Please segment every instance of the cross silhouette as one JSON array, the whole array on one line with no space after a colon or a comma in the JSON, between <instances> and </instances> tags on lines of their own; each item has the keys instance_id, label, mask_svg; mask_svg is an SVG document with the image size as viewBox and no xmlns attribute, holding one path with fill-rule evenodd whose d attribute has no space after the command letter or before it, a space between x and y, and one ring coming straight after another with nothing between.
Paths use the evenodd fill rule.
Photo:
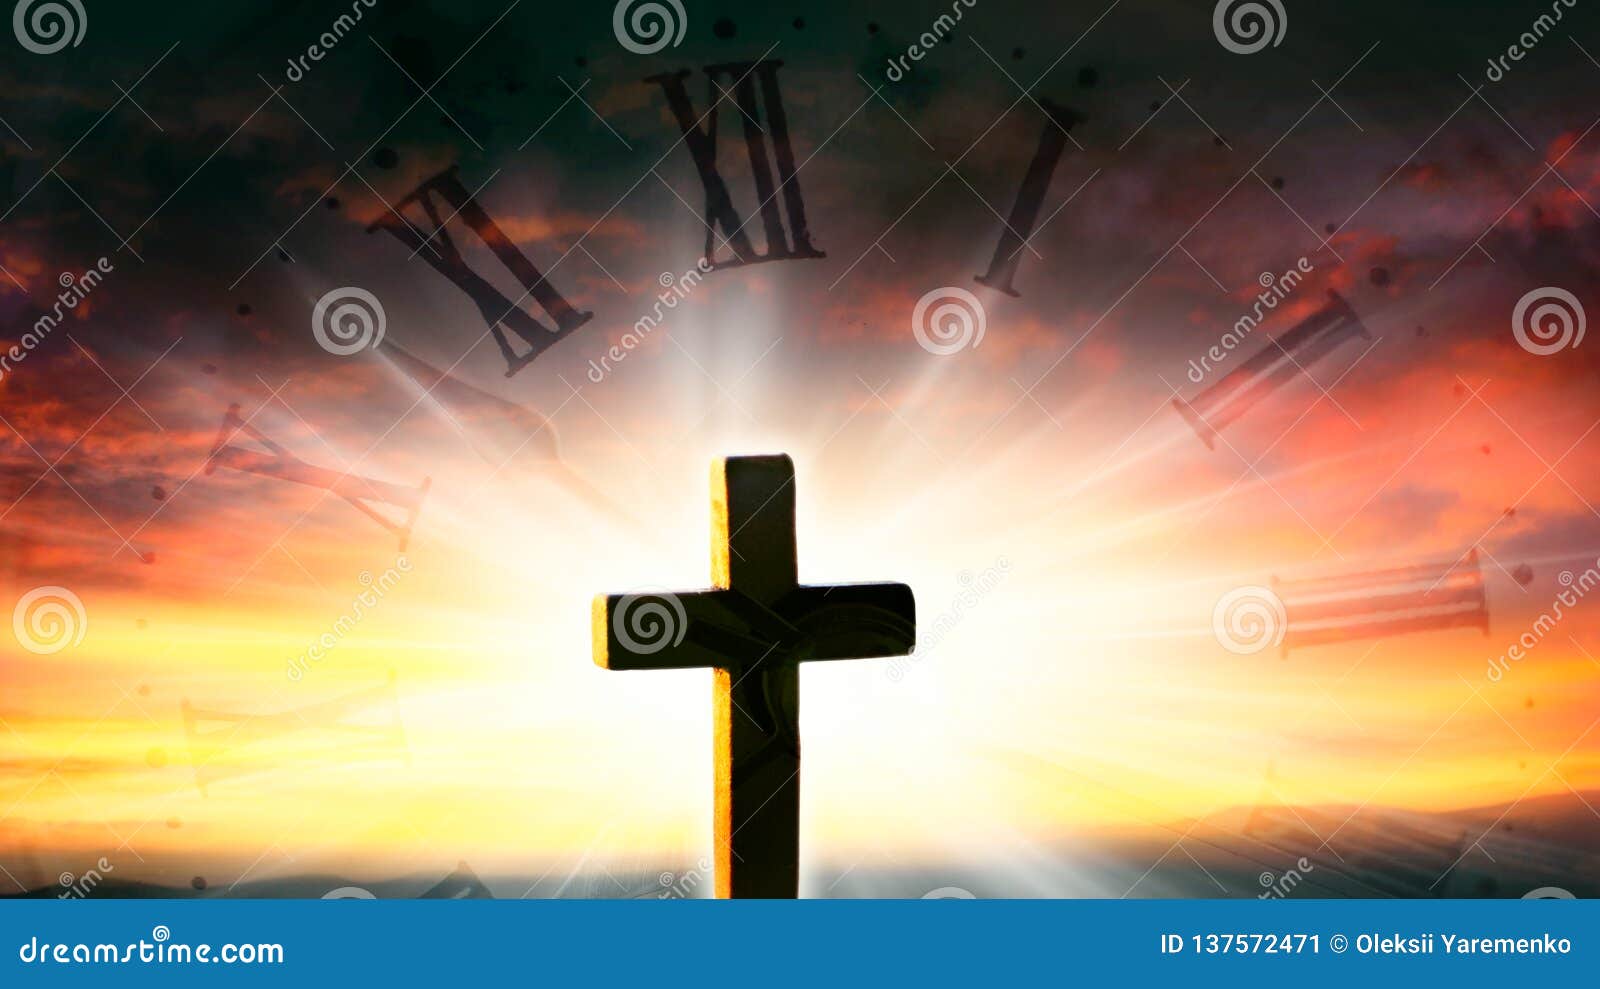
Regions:
<instances>
[{"instance_id":1,"label":"cross silhouette","mask_svg":"<svg viewBox=\"0 0 1600 989\"><path fill-rule=\"evenodd\" d=\"M798 665L801 661L883 657L907 654L915 645L915 607L911 589L903 584L799 585L797 580L794 469L788 455L725 458L712 465L712 590L681 593L656 592L596 596L593 606L594 657L598 666L615 670L713 668L715 896L793 898L798 892L800 762Z\"/></svg>"}]
</instances>

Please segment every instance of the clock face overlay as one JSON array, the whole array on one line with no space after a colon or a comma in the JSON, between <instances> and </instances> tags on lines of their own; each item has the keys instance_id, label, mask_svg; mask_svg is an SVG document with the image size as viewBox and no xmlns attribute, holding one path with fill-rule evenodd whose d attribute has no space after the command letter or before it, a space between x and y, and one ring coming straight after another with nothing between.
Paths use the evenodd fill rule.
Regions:
<instances>
[{"instance_id":1,"label":"clock face overlay","mask_svg":"<svg viewBox=\"0 0 1600 989\"><path fill-rule=\"evenodd\" d=\"M19 0L0 73L0 610L0 896L417 897L1593 897L1600 833L1600 349L1586 338L1600 256L1600 113L1582 99L1600 80L1600 15L1580 5L1458 4L1448 12L1269 0L734 5L658 0L558 6L525 0L127 5Z\"/></svg>"}]
</instances>

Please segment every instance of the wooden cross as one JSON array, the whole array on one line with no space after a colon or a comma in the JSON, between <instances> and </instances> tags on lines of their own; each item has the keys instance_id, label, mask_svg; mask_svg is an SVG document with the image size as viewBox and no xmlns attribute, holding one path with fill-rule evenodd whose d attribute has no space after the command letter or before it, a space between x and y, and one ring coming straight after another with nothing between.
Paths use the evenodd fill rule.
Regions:
<instances>
[{"instance_id":1,"label":"wooden cross","mask_svg":"<svg viewBox=\"0 0 1600 989\"><path fill-rule=\"evenodd\" d=\"M788 455L726 458L712 469L712 565L714 589L676 594L668 592L596 596L593 607L594 658L598 666L615 670L713 668L715 895L720 898L792 898L797 896L800 774L798 663L805 661L896 656L910 652L915 643L915 608L911 588L902 584L799 585L797 581L794 468Z\"/></svg>"}]
</instances>

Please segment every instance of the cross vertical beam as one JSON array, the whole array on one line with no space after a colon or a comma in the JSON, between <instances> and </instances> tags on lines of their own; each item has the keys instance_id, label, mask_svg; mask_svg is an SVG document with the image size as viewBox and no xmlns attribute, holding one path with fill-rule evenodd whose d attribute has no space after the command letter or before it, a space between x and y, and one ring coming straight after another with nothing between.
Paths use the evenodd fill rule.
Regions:
<instances>
[{"instance_id":1,"label":"cross vertical beam","mask_svg":"<svg viewBox=\"0 0 1600 989\"><path fill-rule=\"evenodd\" d=\"M597 596L593 608L595 662L604 668L625 670L711 667L713 675L714 894L720 898L792 898L798 894L800 768L799 711L799 662L907 654L915 643L915 607L911 589L903 584L808 586L798 584L794 520L796 500L792 460L781 455L729 458L715 463L712 474L712 590L683 593L649 593Z\"/></svg>"},{"instance_id":2,"label":"cross vertical beam","mask_svg":"<svg viewBox=\"0 0 1600 989\"><path fill-rule=\"evenodd\" d=\"M720 667L713 670L715 895L720 898L794 898L798 890L800 764L798 663L790 656L768 654L744 669ZM777 601L797 586L794 474L788 456L723 459L712 466L712 555L713 584L761 600Z\"/></svg>"}]
</instances>

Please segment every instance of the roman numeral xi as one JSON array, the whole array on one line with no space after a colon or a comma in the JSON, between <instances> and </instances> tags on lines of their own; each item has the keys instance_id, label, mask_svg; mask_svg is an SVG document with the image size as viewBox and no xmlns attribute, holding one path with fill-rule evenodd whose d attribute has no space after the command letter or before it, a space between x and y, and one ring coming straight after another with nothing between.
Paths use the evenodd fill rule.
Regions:
<instances>
[{"instance_id":1,"label":"roman numeral xi","mask_svg":"<svg viewBox=\"0 0 1600 989\"><path fill-rule=\"evenodd\" d=\"M593 313L576 310L492 219L461 182L454 166L426 180L367 229L386 229L468 295L483 316L507 364L506 377L514 376L545 350L589 321ZM552 331L522 307L520 300L512 301L467 263L446 229L446 223L456 217L482 241L527 290L523 298L532 297L556 323ZM523 353L515 352L504 331L515 333L530 348ZM413 207L420 210L429 226L426 230L404 214ZM442 217L441 204L448 210Z\"/></svg>"}]
</instances>

